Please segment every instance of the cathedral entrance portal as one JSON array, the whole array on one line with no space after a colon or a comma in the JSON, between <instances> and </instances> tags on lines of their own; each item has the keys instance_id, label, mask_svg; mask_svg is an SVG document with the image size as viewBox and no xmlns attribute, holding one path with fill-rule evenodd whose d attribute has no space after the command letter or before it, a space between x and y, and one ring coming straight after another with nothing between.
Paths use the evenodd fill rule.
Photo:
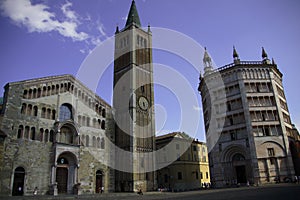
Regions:
<instances>
[{"instance_id":1,"label":"cathedral entrance portal","mask_svg":"<svg viewBox=\"0 0 300 200\"><path fill-rule=\"evenodd\" d=\"M240 165L242 166L237 166L235 167L237 180L237 183L246 183L247 181L246 176L246 172L245 165Z\"/></svg>"},{"instance_id":2,"label":"cathedral entrance portal","mask_svg":"<svg viewBox=\"0 0 300 200\"><path fill-rule=\"evenodd\" d=\"M245 158L242 154L238 153L236 153L233 157L232 159L233 165L235 168L236 175L236 179L237 183L247 183L246 169L245 164Z\"/></svg>"},{"instance_id":3,"label":"cathedral entrance portal","mask_svg":"<svg viewBox=\"0 0 300 200\"><path fill-rule=\"evenodd\" d=\"M24 186L25 172L24 168L20 167L17 167L14 172L13 188L12 193L13 196L22 196L24 192Z\"/></svg>"},{"instance_id":4,"label":"cathedral entrance portal","mask_svg":"<svg viewBox=\"0 0 300 200\"><path fill-rule=\"evenodd\" d=\"M103 187L102 179L103 181L103 175L102 171L98 170L96 173L96 193L100 193L101 192L101 188Z\"/></svg>"},{"instance_id":5,"label":"cathedral entrance portal","mask_svg":"<svg viewBox=\"0 0 300 200\"><path fill-rule=\"evenodd\" d=\"M73 194L74 192L74 187L76 183L77 173L77 165L76 158L74 154L70 152L64 152L58 157L57 162L56 172L55 181L57 184L57 193L60 194Z\"/></svg>"},{"instance_id":6,"label":"cathedral entrance portal","mask_svg":"<svg viewBox=\"0 0 300 200\"><path fill-rule=\"evenodd\" d=\"M67 189L68 175L68 169L64 167L59 167L57 168L56 177L58 193L60 194L64 194L67 193Z\"/></svg>"}]
</instances>

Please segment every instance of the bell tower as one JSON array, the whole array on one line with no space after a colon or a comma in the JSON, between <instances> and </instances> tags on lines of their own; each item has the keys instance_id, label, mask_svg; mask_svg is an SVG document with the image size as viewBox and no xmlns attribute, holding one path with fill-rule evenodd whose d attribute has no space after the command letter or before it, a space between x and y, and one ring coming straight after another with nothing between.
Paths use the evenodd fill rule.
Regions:
<instances>
[{"instance_id":1,"label":"bell tower","mask_svg":"<svg viewBox=\"0 0 300 200\"><path fill-rule=\"evenodd\" d=\"M155 148L155 126L154 103L153 75L152 56L152 34L149 25L147 30L142 29L140 20L134 0L133 0L130 8L125 27L121 31L117 26L115 34L114 85L113 104L115 112L114 116L116 124L115 129L115 143L118 149L116 152L116 165L126 166L126 170L116 170L115 179L116 191L137 191L140 189L143 191L150 191L154 189L156 184L154 168L155 164L155 158L153 155Z\"/></svg>"}]
</instances>

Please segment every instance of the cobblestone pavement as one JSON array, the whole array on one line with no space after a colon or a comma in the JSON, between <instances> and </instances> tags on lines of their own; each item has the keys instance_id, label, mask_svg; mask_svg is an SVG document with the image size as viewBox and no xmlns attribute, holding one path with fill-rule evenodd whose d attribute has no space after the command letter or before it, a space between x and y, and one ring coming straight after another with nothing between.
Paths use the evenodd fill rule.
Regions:
<instances>
[{"instance_id":1,"label":"cobblestone pavement","mask_svg":"<svg viewBox=\"0 0 300 200\"><path fill-rule=\"evenodd\" d=\"M136 200L163 200L168 199L177 200L195 200L199 199L206 200L228 200L226 199L235 200L249 200L255 199L259 200L261 199L282 200L280 199L289 200L294 200L299 199L300 195L300 184L275 184L273 185L268 185L256 187L226 188L228 189L215 189L194 191L173 193L167 192L148 192L143 195L139 195L134 193L107 193L96 195L84 195L76 196L72 195L60 196L30 196L22 197L0 196L0 199L7 200L74 200L79 199L86 200L84 199L115 200Z\"/></svg>"}]
</instances>

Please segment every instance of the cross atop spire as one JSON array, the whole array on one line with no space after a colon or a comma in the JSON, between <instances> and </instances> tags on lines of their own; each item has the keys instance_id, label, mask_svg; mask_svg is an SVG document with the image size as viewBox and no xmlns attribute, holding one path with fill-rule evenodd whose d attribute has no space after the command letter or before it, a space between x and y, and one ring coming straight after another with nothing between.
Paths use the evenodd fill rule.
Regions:
<instances>
[{"instance_id":1,"label":"cross atop spire","mask_svg":"<svg viewBox=\"0 0 300 200\"><path fill-rule=\"evenodd\" d=\"M141 25L139 17L135 3L135 2L136 1L132 0L132 3L128 14L126 23L125 28L131 26L131 25L135 25L139 27L141 27Z\"/></svg>"}]
</instances>

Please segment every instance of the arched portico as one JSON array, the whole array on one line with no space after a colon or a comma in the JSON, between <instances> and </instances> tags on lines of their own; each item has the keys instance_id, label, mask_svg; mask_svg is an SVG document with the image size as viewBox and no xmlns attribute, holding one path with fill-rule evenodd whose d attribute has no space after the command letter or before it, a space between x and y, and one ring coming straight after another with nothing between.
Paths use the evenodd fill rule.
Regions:
<instances>
[{"instance_id":1,"label":"arched portico","mask_svg":"<svg viewBox=\"0 0 300 200\"><path fill-rule=\"evenodd\" d=\"M74 114L72 106L69 104L62 104L60 111L60 121L56 121L54 125L55 129L55 139L53 145L54 156L53 161L51 183L51 191L54 195L61 194L71 194L78 193L78 182L77 178L79 165L79 152L80 148L79 143L79 130L76 124L73 120L73 116Z\"/></svg>"},{"instance_id":2,"label":"arched portico","mask_svg":"<svg viewBox=\"0 0 300 200\"><path fill-rule=\"evenodd\" d=\"M224 173L223 177L226 184L226 185L239 184L246 184L248 181L251 182L253 181L251 166L250 158L249 158L245 148L243 146L237 145L231 145L224 149L221 159L222 157L222 164Z\"/></svg>"},{"instance_id":3,"label":"arched portico","mask_svg":"<svg viewBox=\"0 0 300 200\"><path fill-rule=\"evenodd\" d=\"M69 152L62 152L58 157L56 163L56 172L55 181L57 184L57 193L60 194L73 194L74 192L74 186L77 182L77 170L78 166L77 162L78 162L76 157L73 153Z\"/></svg>"}]
</instances>

